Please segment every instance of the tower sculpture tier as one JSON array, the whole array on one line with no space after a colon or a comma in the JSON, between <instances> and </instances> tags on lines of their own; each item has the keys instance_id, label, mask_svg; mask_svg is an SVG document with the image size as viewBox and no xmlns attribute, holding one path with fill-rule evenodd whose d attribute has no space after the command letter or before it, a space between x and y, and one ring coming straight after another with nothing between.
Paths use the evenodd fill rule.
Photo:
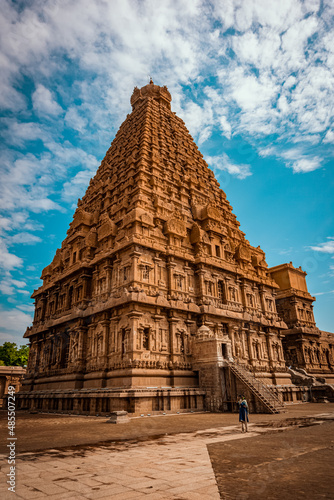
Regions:
<instances>
[{"instance_id":1,"label":"tower sculpture tier","mask_svg":"<svg viewBox=\"0 0 334 500\"><path fill-rule=\"evenodd\" d=\"M43 285L33 293L36 308L33 324L24 335L30 339L31 347L25 388L38 408L50 409L61 392L66 390L62 405L66 410L100 412L116 409L134 412L182 409L202 409L205 401L210 408L221 409L224 398L213 366L220 367L227 355L271 384L289 382L281 342L286 325L276 312L275 297L278 286L269 273L264 252L247 241L225 195L181 119L171 111L171 96L166 87L159 87L152 82L140 89L135 88L131 99L132 111L124 121L75 212L66 237L51 263L42 272ZM44 401L32 396L44 390Z\"/></svg>"}]
</instances>

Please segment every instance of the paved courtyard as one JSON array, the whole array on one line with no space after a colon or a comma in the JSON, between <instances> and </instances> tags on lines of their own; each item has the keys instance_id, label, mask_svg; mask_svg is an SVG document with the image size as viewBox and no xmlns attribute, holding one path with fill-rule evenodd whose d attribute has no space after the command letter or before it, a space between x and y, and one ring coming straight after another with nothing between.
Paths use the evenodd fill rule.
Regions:
<instances>
[{"instance_id":1,"label":"paved courtyard","mask_svg":"<svg viewBox=\"0 0 334 500\"><path fill-rule=\"evenodd\" d=\"M286 452L287 433L301 432L298 438L304 447L302 455L310 459L300 463L310 473L313 467L314 438L323 443L316 450L322 450L323 472L329 478L330 494L334 489L333 478L325 466L329 464L328 453L333 453L333 434L334 404L326 405L308 405L292 408L282 415L253 415L252 423L247 434L241 434L236 421L237 415L185 415L131 420L130 424L106 425L106 434L114 435L114 440L105 434L105 442L66 446L67 442L57 448L32 451L22 450L17 459L16 493L8 492L6 484L8 470L7 453L1 455L1 496L2 500L13 499L104 499L123 500L132 499L217 500L221 498L246 500L278 497L258 494L264 491L261 467L264 473L268 469L268 465L291 459L294 448L298 447L297 456L301 454L294 436L290 442L290 454ZM27 423L22 419L21 430L35 419L35 435L30 436L31 447L38 445L38 423L43 421L45 426L58 417L50 416L43 418L33 415L27 418ZM59 421L64 426L69 419L72 434L78 433L77 441L82 441L82 436L71 418L58 416ZM271 481L278 484L287 471L282 469L282 475L275 475L276 464L271 470ZM87 430L103 425L106 419L93 419L87 426ZM334 498L326 495L326 488L320 496L298 496L298 490L293 498ZM49 427L50 436L60 430L52 423ZM294 460L295 476L299 477L299 461ZM136 428L140 429L141 438L130 437ZM308 430L318 428L317 437L310 437ZM249 457L247 467L237 468L246 461L242 457ZM72 417L85 425L84 417ZM125 439L121 440L116 437L123 433ZM220 421L220 425L204 425ZM174 433L170 430L174 421ZM276 451L271 450L274 441ZM241 480L244 488L238 487Z\"/></svg>"}]
</instances>

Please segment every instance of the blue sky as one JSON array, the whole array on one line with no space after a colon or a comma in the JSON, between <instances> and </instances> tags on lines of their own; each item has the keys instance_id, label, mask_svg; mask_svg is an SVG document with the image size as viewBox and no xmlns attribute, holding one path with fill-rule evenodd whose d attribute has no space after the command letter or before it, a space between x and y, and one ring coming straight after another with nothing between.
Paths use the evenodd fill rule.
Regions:
<instances>
[{"instance_id":1,"label":"blue sky","mask_svg":"<svg viewBox=\"0 0 334 500\"><path fill-rule=\"evenodd\" d=\"M0 152L1 183L0 188L0 341L23 342L22 335L31 322L33 311L31 292L40 286L41 271L50 262L65 236L79 197L83 195L117 130L131 109L129 100L134 87L147 84L150 74L158 85L167 85L173 97L172 108L185 122L201 151L218 178L250 243L264 249L269 266L291 261L306 270L309 290L316 297L315 314L319 328L333 331L334 266L333 173L334 5L332 1L264 0L226 0L222 1L166 0L160 3L152 0L44 0L16 1L2 0L0 16L1 49L0 62L1 147Z\"/></svg>"}]
</instances>

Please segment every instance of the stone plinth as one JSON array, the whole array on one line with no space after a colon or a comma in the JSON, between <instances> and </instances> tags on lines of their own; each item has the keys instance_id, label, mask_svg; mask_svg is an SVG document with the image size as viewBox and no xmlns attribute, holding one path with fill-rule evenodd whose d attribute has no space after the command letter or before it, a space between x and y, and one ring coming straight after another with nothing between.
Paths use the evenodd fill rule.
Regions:
<instances>
[{"instance_id":1,"label":"stone plinth","mask_svg":"<svg viewBox=\"0 0 334 500\"><path fill-rule=\"evenodd\" d=\"M125 411L114 411L116 412L112 412L110 418L106 423L118 424L122 424L130 422L130 418L128 417L128 413Z\"/></svg>"}]
</instances>

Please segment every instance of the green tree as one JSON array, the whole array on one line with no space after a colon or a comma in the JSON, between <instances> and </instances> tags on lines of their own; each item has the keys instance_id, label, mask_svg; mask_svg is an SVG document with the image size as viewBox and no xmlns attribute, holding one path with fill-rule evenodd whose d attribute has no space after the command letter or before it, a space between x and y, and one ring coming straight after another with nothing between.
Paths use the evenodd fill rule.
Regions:
<instances>
[{"instance_id":1,"label":"green tree","mask_svg":"<svg viewBox=\"0 0 334 500\"><path fill-rule=\"evenodd\" d=\"M17 366L26 366L28 362L29 352L29 346L25 345L21 345L19 349L17 351Z\"/></svg>"},{"instance_id":2,"label":"green tree","mask_svg":"<svg viewBox=\"0 0 334 500\"><path fill-rule=\"evenodd\" d=\"M4 366L25 366L27 363L29 351L29 347L25 345L20 346L20 348L17 347L16 343L6 342L0 347L0 362L2 361Z\"/></svg>"}]
</instances>

